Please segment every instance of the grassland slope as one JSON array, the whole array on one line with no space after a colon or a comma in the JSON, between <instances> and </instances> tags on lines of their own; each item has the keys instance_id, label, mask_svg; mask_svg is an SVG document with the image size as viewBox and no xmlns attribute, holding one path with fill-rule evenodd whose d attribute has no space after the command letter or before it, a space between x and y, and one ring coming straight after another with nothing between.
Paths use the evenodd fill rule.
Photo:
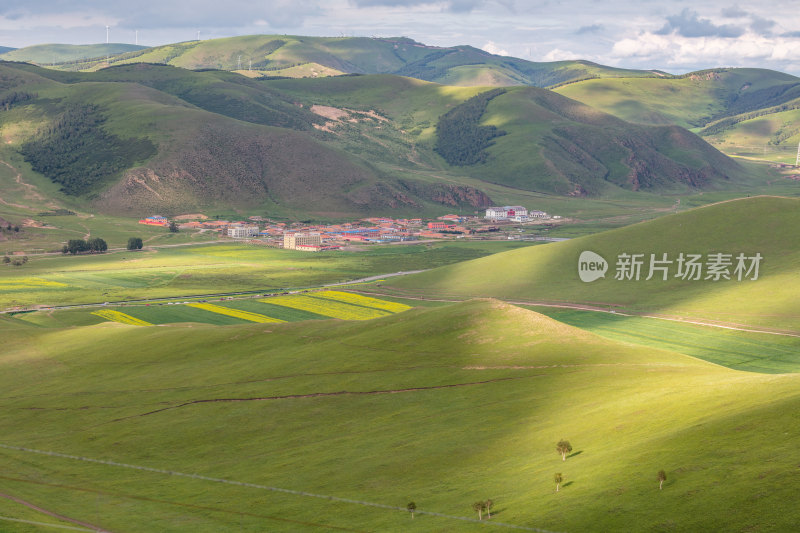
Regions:
<instances>
[{"instance_id":1,"label":"grassland slope","mask_svg":"<svg viewBox=\"0 0 800 533\"><path fill-rule=\"evenodd\" d=\"M0 50L0 60L9 61L28 62L43 65L54 66L58 64L60 66L90 59L101 59L105 62L105 57L141 50L148 47L124 43L103 43L101 44L81 45L59 44L47 44L35 45L16 49Z\"/></svg>"},{"instance_id":2,"label":"grassland slope","mask_svg":"<svg viewBox=\"0 0 800 533\"><path fill-rule=\"evenodd\" d=\"M28 65L5 63L1 67L9 93L27 95L1 116L3 130L10 132L7 143L27 154L34 167L55 182L71 185L65 192L78 196L82 206L112 213L172 212L221 206L237 209L268 209L287 216L304 217L311 211L333 217L384 211L390 209L424 210L437 203L485 205L489 197L472 186L431 185L408 179L401 184L374 168L366 158L355 157L334 144L326 144L320 135L308 135L320 118L265 86L237 74L212 72L198 73L172 67L146 65L126 66L91 74L55 72ZM65 120L75 110L86 110L89 105L91 120L80 121L84 146L100 145L91 158L71 152L58 159L57 151L47 148L55 143L59 130L68 135L74 121ZM112 146L140 145L157 147L120 168L116 163L122 158L101 147L108 138L118 139Z\"/></svg>"},{"instance_id":3,"label":"grassland slope","mask_svg":"<svg viewBox=\"0 0 800 533\"><path fill-rule=\"evenodd\" d=\"M734 187L750 178L748 173L695 136L679 128L634 126L548 91L531 87L508 88L474 119L476 132L494 128L507 132L478 160L459 166L449 165L435 150L441 117L488 88L448 87L390 75L363 76L309 80L257 80L223 71L197 72L164 65L122 65L93 73L62 72L7 62L1 66L13 103L0 119L33 168L104 212L181 211L228 205L238 209L267 209L300 217L310 214L345 215L392 210L409 213L441 205L481 209L493 201L482 188L487 182L503 188L563 195L615 195L627 190L683 192ZM78 124L92 157L52 149ZM453 147L455 152L471 150L467 145ZM72 115L85 118L77 122L65 120Z\"/></svg>"},{"instance_id":4,"label":"grassland slope","mask_svg":"<svg viewBox=\"0 0 800 533\"><path fill-rule=\"evenodd\" d=\"M631 122L645 124L674 124L693 129L717 148L728 154L783 163L794 163L797 144L800 140L800 80L795 76L763 69L715 69L664 79L593 79L560 87L555 90L561 94L580 101Z\"/></svg>"},{"instance_id":5,"label":"grassland slope","mask_svg":"<svg viewBox=\"0 0 800 533\"><path fill-rule=\"evenodd\" d=\"M598 234L540 247L511 251L438 269L403 279L389 280L385 284L405 293L424 295L485 296L590 305L625 312L660 313L675 316L788 329L800 331L800 285L795 278L800 259L800 241L794 229L800 221L800 200L784 198L759 197L721 203ZM699 262L707 267L712 254L728 254L727 278L716 280L713 273L704 268L697 279L678 277L680 253L701 255ZM609 265L605 277L589 283L582 282L579 276L579 259L583 251L591 251L603 257ZM616 279L620 254L641 254L642 265L639 279ZM761 254L758 279L743 275L741 282L735 272L738 254L750 257ZM664 270L650 271L651 253L656 261L672 261L653 265L669 268L664 281Z\"/></svg>"},{"instance_id":6,"label":"grassland slope","mask_svg":"<svg viewBox=\"0 0 800 533\"><path fill-rule=\"evenodd\" d=\"M419 513L412 521L403 508L412 499L420 510L470 518L472 501L494 499L493 522L563 531L698 530L752 528L783 532L796 522L797 407L800 403L796 375L766 375L733 371L670 352L609 341L508 304L486 299L433 309L409 311L361 325L331 322L215 327L194 324L147 328L117 325L59 330L24 328L2 321L4 345L0 353L3 444L207 476L198 480L0 448L5 493L110 530L213 531L225 530L315 531L323 529L430 531L482 531L492 526ZM208 477L346 498L346 502L213 482ZM574 453L563 462L553 447L560 437L571 440ZM562 472L566 482L556 494L552 473ZM667 470L667 482L659 492L656 471ZM381 509L352 502L363 501L399 508ZM3 512L19 517L20 508L6 506Z\"/></svg>"},{"instance_id":7,"label":"grassland slope","mask_svg":"<svg viewBox=\"0 0 800 533\"><path fill-rule=\"evenodd\" d=\"M631 122L646 124L675 124L690 128L704 127L710 122L724 117L782 104L797 97L799 80L795 76L765 69L736 68L700 71L668 78L591 79L558 87L554 91Z\"/></svg>"},{"instance_id":8,"label":"grassland slope","mask_svg":"<svg viewBox=\"0 0 800 533\"><path fill-rule=\"evenodd\" d=\"M619 189L682 192L700 189L732 187L750 179L746 170L693 134L676 126L644 126L634 125L549 91L532 87L510 87L491 100L478 120L479 130L493 127L506 133L485 150L485 156L467 165L452 166L434 152L442 119L457 111L470 98L487 89L445 87L392 76L360 76L314 80L271 80L264 83L291 98L309 105L319 104L363 110L377 110L391 121L380 125L381 131L356 132L346 125L337 125L328 140L337 143L350 143L353 134L357 133L358 147L346 144L348 150L369 150L378 134L382 143L397 146L396 152L414 150L421 165L465 174L474 178L520 189L565 195L619 194ZM463 134L464 146L450 146L452 153L472 153L471 136ZM387 134L387 127L394 127L394 136ZM403 164L403 157L392 160L396 164Z\"/></svg>"}]
</instances>

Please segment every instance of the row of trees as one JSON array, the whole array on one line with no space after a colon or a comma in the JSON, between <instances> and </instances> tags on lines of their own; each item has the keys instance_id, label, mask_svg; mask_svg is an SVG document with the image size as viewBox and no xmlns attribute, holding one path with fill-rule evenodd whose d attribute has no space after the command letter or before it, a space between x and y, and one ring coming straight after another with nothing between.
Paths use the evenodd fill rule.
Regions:
<instances>
[{"instance_id":1,"label":"row of trees","mask_svg":"<svg viewBox=\"0 0 800 533\"><path fill-rule=\"evenodd\" d=\"M104 253L108 248L106 241L101 238L91 238L87 240L79 239L70 239L67 244L63 246L62 253L64 254L97 253Z\"/></svg>"}]
</instances>

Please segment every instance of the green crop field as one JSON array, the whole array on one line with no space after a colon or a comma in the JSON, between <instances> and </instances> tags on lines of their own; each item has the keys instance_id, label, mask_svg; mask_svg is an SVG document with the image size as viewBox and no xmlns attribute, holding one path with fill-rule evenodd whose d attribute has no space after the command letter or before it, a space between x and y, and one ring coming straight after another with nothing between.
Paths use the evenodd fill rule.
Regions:
<instances>
[{"instance_id":1,"label":"green crop field","mask_svg":"<svg viewBox=\"0 0 800 533\"><path fill-rule=\"evenodd\" d=\"M315 321L286 324L248 324L222 327L198 324L141 328L113 323L66 329L24 327L10 318L0 321L5 346L0 357L2 491L57 513L113 531L324 531L504 531L503 524L554 531L731 530L787 531L800 519L793 499L797 491L798 375L738 372L672 352L605 339L523 309L493 301L477 301L427 309L418 309L365 323ZM58 521L2 500L1 515L48 522ZM471 503L492 498L492 519L479 525ZM574 450L564 462L554 449L560 438L570 439ZM29 526L3 522L3 531L30 531ZM419 511L413 521L404 507L415 500ZM22 451L19 447L75 456L51 456ZM656 471L666 470L667 481L659 492ZM556 494L553 473L563 473L562 489ZM145 470L83 460L78 457L157 470Z\"/></svg>"},{"instance_id":2,"label":"green crop field","mask_svg":"<svg viewBox=\"0 0 800 533\"><path fill-rule=\"evenodd\" d=\"M748 332L665 320L607 313L531 306L525 306L559 321L599 335L609 339L682 353L733 369L767 373L800 372L800 337Z\"/></svg>"}]
</instances>

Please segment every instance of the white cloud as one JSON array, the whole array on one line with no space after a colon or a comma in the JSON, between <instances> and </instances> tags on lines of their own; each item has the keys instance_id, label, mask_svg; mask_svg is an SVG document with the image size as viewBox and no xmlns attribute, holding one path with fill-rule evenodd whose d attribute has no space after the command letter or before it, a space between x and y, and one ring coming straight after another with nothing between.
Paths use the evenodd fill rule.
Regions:
<instances>
[{"instance_id":1,"label":"white cloud","mask_svg":"<svg viewBox=\"0 0 800 533\"><path fill-rule=\"evenodd\" d=\"M510 55L508 51L502 48L492 41L488 41L482 48L482 50L495 55L506 56Z\"/></svg>"},{"instance_id":2,"label":"white cloud","mask_svg":"<svg viewBox=\"0 0 800 533\"><path fill-rule=\"evenodd\" d=\"M561 61L570 60L587 59L586 55L582 55L569 51L556 48L553 49L543 56L542 61Z\"/></svg>"},{"instance_id":3,"label":"white cloud","mask_svg":"<svg viewBox=\"0 0 800 533\"><path fill-rule=\"evenodd\" d=\"M686 66L690 68L696 65L719 66L757 66L759 61L788 61L800 55L800 38L770 37L748 32L738 38L710 37L690 38L677 35L662 35L646 32L632 38L621 39L614 44L610 55L617 62L623 62L627 59L636 59L637 63L648 62L655 65Z\"/></svg>"}]
</instances>

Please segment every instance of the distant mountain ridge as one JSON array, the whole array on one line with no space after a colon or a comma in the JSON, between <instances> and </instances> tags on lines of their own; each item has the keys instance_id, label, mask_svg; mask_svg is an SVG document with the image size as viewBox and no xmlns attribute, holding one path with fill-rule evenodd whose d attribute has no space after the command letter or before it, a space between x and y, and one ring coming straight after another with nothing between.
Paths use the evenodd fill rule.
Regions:
<instances>
[{"instance_id":1,"label":"distant mountain ridge","mask_svg":"<svg viewBox=\"0 0 800 533\"><path fill-rule=\"evenodd\" d=\"M500 56L469 46L442 47L426 45L407 38L317 37L274 35L251 35L238 37L176 43L148 48L141 47L111 52L108 62L97 50L104 45L86 45L87 49L70 45L39 45L0 55L0 59L15 61L31 61L48 67L55 60L54 68L69 70L95 70L109 66L135 62L161 63L189 69L213 69L237 71L251 75L266 75L296 77L311 77L346 74L395 74L449 85L464 86L482 85L487 86L527 85L547 87L584 79L600 77L636 77L669 76L661 72L613 68L586 61L535 62L508 56Z\"/></svg>"},{"instance_id":2,"label":"distant mountain ridge","mask_svg":"<svg viewBox=\"0 0 800 533\"><path fill-rule=\"evenodd\" d=\"M122 43L105 43L101 44L80 45L60 44L47 44L35 45L17 49L4 49L0 46L0 60L9 61L29 62L45 66L65 65L77 61L83 61L91 59L104 60L106 56L112 56L146 48L138 45Z\"/></svg>"}]
</instances>

